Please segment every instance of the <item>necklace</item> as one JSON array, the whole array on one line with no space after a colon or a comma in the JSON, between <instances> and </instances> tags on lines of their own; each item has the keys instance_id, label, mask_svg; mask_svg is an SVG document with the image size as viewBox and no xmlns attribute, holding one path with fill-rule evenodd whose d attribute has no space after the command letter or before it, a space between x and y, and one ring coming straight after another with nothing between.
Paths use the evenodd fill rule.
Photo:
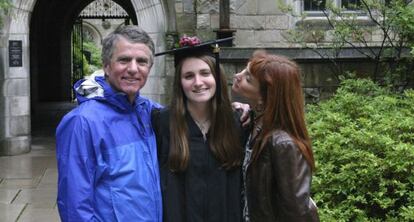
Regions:
<instances>
[{"instance_id":1,"label":"necklace","mask_svg":"<svg viewBox=\"0 0 414 222\"><path fill-rule=\"evenodd\" d=\"M200 122L198 120L194 119L194 120L196 124L199 128L203 135L203 138L205 142L207 139L207 133L209 129L210 124L209 119L204 120L206 121Z\"/></svg>"},{"instance_id":2,"label":"necklace","mask_svg":"<svg viewBox=\"0 0 414 222\"><path fill-rule=\"evenodd\" d=\"M251 138L250 136L251 141L249 141L249 143L255 141L256 139L262 131L263 124L261 118L263 114L256 116L255 117L253 121L253 128L251 134Z\"/></svg>"}]
</instances>

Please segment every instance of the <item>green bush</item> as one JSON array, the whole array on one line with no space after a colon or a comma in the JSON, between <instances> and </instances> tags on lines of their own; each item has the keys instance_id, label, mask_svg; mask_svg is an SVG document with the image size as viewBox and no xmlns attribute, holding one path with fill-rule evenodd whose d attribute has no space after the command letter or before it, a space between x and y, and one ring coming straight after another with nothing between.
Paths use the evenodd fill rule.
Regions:
<instances>
[{"instance_id":1,"label":"green bush","mask_svg":"<svg viewBox=\"0 0 414 222\"><path fill-rule=\"evenodd\" d=\"M85 55L82 52L80 48L75 45L74 54L74 63L76 60L77 65L75 70L72 72L78 73L82 73L84 77L86 75L90 72L89 68L89 64L87 60ZM82 70L79 69L82 67Z\"/></svg>"},{"instance_id":2,"label":"green bush","mask_svg":"<svg viewBox=\"0 0 414 222\"><path fill-rule=\"evenodd\" d=\"M84 73L88 75L99 69L102 69L101 53L101 49L94 44L96 43L89 41L85 40L83 43L83 49L90 52L91 54L91 60L89 65L89 69L87 73Z\"/></svg>"},{"instance_id":3,"label":"green bush","mask_svg":"<svg viewBox=\"0 0 414 222\"><path fill-rule=\"evenodd\" d=\"M314 153L317 167L314 177L312 186L313 196L319 207L321 221L414 221L414 90L407 90L402 94L396 94L384 87L380 87L369 80L351 80L344 80L334 96L329 100L307 107L307 117L308 125L313 144Z\"/></svg>"}]
</instances>

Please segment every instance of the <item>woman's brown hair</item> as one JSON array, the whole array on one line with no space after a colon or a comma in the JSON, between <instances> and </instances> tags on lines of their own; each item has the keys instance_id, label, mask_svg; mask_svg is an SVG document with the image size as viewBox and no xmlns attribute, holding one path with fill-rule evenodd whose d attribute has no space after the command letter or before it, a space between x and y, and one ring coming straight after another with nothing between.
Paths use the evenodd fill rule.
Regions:
<instances>
[{"instance_id":1,"label":"woman's brown hair","mask_svg":"<svg viewBox=\"0 0 414 222\"><path fill-rule=\"evenodd\" d=\"M221 95L215 95L210 102L210 130L208 136L210 148L217 159L221 162L223 167L227 169L240 165L242 156L242 149L240 144L239 135L235 123L228 93L227 82L223 70L221 70L220 80L221 82ZM188 129L185 116L187 112L186 105L186 98L182 89L181 80L181 70L184 59L177 65L173 86L173 93L170 108L170 147L168 164L170 169L174 171L184 171L187 167L190 156L188 140ZM208 64L213 75L216 76L215 67L215 59L207 55L196 55L191 57L200 59ZM217 96L221 96L221 101L220 105L217 104Z\"/></svg>"},{"instance_id":2,"label":"woman's brown hair","mask_svg":"<svg viewBox=\"0 0 414 222\"><path fill-rule=\"evenodd\" d=\"M252 156L253 161L257 160L265 145L275 130L283 130L289 134L297 145L313 170L315 168L314 159L310 140L306 126L304 108L304 100L300 76L300 69L296 63L282 56L269 54L264 51L256 51L253 55L249 62L249 71L258 81L260 85L260 93L263 100L264 107L262 121L262 131L258 137L257 141L261 141L254 144Z\"/></svg>"}]
</instances>

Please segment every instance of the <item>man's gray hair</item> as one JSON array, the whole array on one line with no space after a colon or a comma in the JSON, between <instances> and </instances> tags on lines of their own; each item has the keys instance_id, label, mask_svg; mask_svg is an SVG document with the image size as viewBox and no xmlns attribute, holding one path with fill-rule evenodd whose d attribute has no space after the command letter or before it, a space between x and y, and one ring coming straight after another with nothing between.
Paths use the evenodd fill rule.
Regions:
<instances>
[{"instance_id":1,"label":"man's gray hair","mask_svg":"<svg viewBox=\"0 0 414 222\"><path fill-rule=\"evenodd\" d=\"M146 45L150 50L151 52L150 63L152 66L154 57L155 50L153 41L150 37L147 32L146 32L141 28L137 26L133 25L123 26L119 27L114 31L104 38L102 44L102 55L101 53L102 62L104 66L110 63L111 58L116 44L119 40L121 36L132 43L142 43Z\"/></svg>"}]
</instances>

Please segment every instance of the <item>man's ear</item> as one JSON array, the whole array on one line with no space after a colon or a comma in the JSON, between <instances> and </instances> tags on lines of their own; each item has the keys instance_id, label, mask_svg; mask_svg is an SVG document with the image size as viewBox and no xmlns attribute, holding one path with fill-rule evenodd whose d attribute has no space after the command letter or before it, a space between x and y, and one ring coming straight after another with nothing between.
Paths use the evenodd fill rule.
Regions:
<instances>
[{"instance_id":1,"label":"man's ear","mask_svg":"<svg viewBox=\"0 0 414 222\"><path fill-rule=\"evenodd\" d=\"M109 64L107 64L103 66L103 69L106 76L109 72L110 70Z\"/></svg>"}]
</instances>

